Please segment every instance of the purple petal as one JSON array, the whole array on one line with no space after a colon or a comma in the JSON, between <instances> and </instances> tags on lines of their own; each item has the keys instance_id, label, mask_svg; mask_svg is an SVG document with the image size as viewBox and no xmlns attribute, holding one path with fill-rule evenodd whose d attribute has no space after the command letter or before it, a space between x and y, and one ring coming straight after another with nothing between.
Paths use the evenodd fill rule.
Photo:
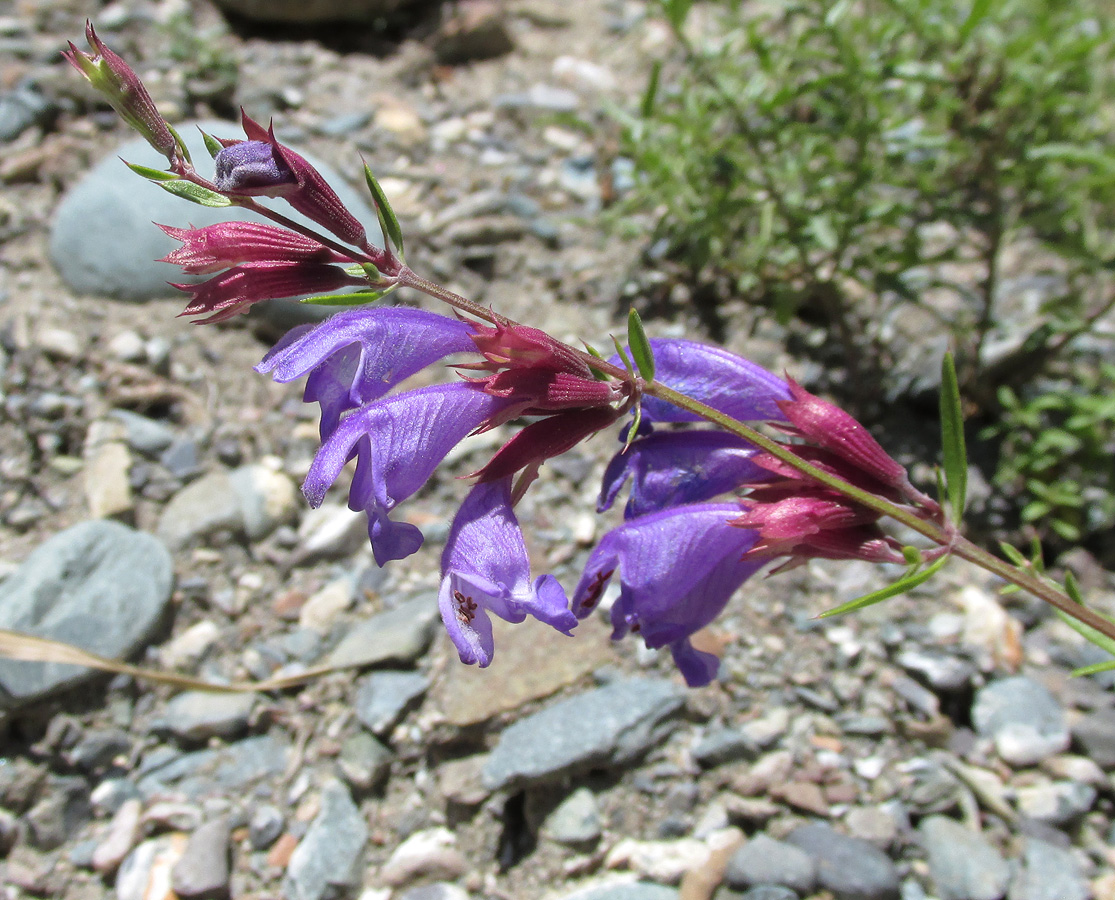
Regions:
<instances>
[{"instance_id":1,"label":"purple petal","mask_svg":"<svg viewBox=\"0 0 1115 900\"><path fill-rule=\"evenodd\" d=\"M477 350L471 338L474 327L462 321L422 310L403 307L383 307L347 310L302 333L294 340L284 340L265 356L256 369L260 372L272 372L275 381L289 382L309 373L304 400L320 402L322 411L321 432L323 439L333 431L344 412L380 398L404 379L450 354Z\"/></svg>"},{"instance_id":2,"label":"purple petal","mask_svg":"<svg viewBox=\"0 0 1115 900\"><path fill-rule=\"evenodd\" d=\"M624 483L632 477L631 493L625 509L625 518L629 519L672 506L708 501L741 485L770 477L770 472L750 461L757 451L753 445L735 435L718 431L696 431L664 432L660 431L635 441L623 452L616 454L607 467L597 508L601 512L610 508Z\"/></svg>"},{"instance_id":3,"label":"purple petal","mask_svg":"<svg viewBox=\"0 0 1115 900\"><path fill-rule=\"evenodd\" d=\"M700 659L685 650L687 637L709 624L721 612L734 591L764 563L760 561L741 559L757 540L756 532L730 526L727 521L739 511L735 504L703 504L671 508L634 519L606 534L590 557L573 598L573 611L581 618L588 614L617 567L620 571L621 594L611 611L615 639L630 631L638 631L650 648L671 645L686 663L686 679L698 675Z\"/></svg>"},{"instance_id":4,"label":"purple petal","mask_svg":"<svg viewBox=\"0 0 1115 900\"><path fill-rule=\"evenodd\" d=\"M511 479L477 484L463 503L451 527L442 559L443 579L438 601L443 620L463 662L487 666L491 661L493 649L489 612L511 622L519 623L529 614L567 634L577 624L561 585L550 575L541 576L531 584L529 559L521 531L511 506Z\"/></svg>"},{"instance_id":5,"label":"purple petal","mask_svg":"<svg viewBox=\"0 0 1115 900\"><path fill-rule=\"evenodd\" d=\"M313 507L319 505L349 459L356 455L357 466L349 492L349 507L364 510L369 517L369 532L377 564L407 555L420 545L420 536L414 526L390 522L387 515L397 505L422 487L451 448L508 402L488 395L470 383L457 382L410 391L367 405L343 419L318 451L303 485L303 492Z\"/></svg>"},{"instance_id":6,"label":"purple petal","mask_svg":"<svg viewBox=\"0 0 1115 900\"><path fill-rule=\"evenodd\" d=\"M669 644L674 661L689 687L699 687L709 684L716 676L719 670L720 660L713 654L698 650L694 648L687 637Z\"/></svg>"},{"instance_id":7,"label":"purple petal","mask_svg":"<svg viewBox=\"0 0 1115 900\"><path fill-rule=\"evenodd\" d=\"M677 339L654 339L650 341L654 355L657 380L669 387L700 401L740 421L785 421L786 417L778 407L777 401L791 399L789 387L781 378L753 363L722 349L696 342ZM658 398L644 397L642 407L644 420L662 422L685 422L700 421L698 417ZM618 364L620 359L616 356L611 360Z\"/></svg>"}]
</instances>

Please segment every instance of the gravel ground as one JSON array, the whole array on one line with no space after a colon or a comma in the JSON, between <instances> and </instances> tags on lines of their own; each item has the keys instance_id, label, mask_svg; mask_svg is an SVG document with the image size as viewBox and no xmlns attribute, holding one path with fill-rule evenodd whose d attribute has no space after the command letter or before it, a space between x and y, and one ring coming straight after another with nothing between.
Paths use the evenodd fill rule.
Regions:
<instances>
[{"instance_id":1,"label":"gravel ground","mask_svg":"<svg viewBox=\"0 0 1115 900\"><path fill-rule=\"evenodd\" d=\"M0 897L131 898L597 898L1056 900L1114 899L1115 680L1069 678L1092 651L1045 610L957 563L920 592L840 621L816 621L817 613L885 583L888 573L860 564L817 564L749 585L702 639L724 653L721 680L687 692L669 660L630 641L610 644L603 620L585 621L574 640L526 625L497 628L496 662L485 672L461 666L436 617L438 554L464 485L453 477L477 469L500 435L470 441L402 513L425 530L428 544L410 559L378 569L340 490L312 513L296 490L316 447L316 422L297 385L276 385L251 370L292 313L280 306L218 328L180 322L173 290L130 301L127 287L75 290L105 255L135 246L125 223L97 219L135 179L103 182L79 235L51 248L86 173L130 138L59 60L58 49L80 36L87 7L66 1L0 7L0 242L0 627L36 629L105 653L216 680L272 677L324 662L355 666L297 689L263 694L180 693L132 679L0 662ZM259 119L273 114L280 138L353 178L360 150L398 206L412 267L504 313L568 338L607 345L642 248L603 230L597 213L622 183L604 110L633 102L664 36L635 0L518 0L495 6L490 30L420 16L399 34L226 28L208 5L135 1L108 5L95 14L100 34L138 65L162 109L178 121L213 118L243 105ZM592 514L601 466L615 446L601 439L551 464L520 510L534 564L572 586L589 550L613 520ZM743 323L728 346L774 368L809 373L783 353L785 333L766 323ZM200 30L240 69L234 92L180 78L181 67L211 51L193 38ZM1099 608L1115 612L1115 579L1082 553L1067 561ZM696 333L686 318L649 323L654 335Z\"/></svg>"}]
</instances>

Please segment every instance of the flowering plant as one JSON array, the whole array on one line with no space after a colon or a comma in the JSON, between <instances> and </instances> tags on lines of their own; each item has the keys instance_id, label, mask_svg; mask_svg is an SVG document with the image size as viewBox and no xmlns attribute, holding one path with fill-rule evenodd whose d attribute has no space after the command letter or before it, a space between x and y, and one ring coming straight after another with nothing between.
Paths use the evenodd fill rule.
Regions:
<instances>
[{"instance_id":1,"label":"flowering plant","mask_svg":"<svg viewBox=\"0 0 1115 900\"><path fill-rule=\"evenodd\" d=\"M568 634L603 601L613 579L620 588L610 610L614 638L638 633L649 647L668 647L688 685L704 685L716 677L719 661L690 640L719 615L739 585L775 559L775 573L815 557L906 566L896 583L830 612L843 612L887 599L927 580L953 555L969 560L1044 599L1101 646L1115 650L1115 624L1085 607L1071 578L1061 590L1015 549L1004 546L1006 561L969 542L960 532L967 469L960 406L951 359L944 360L941 410L944 455L940 503L912 485L907 472L850 415L796 383L722 350L693 341L649 339L634 311L612 357L575 348L423 279L405 263L400 225L372 172L363 166L384 239L378 247L315 168L244 113L242 138L204 137L215 163L212 179L201 174L133 71L101 41L89 24L90 55L71 45L65 56L168 161L167 171L132 165L137 173L194 203L252 209L274 224L235 222L185 229L160 226L182 245L163 259L209 280L176 286L191 296L182 314L207 324L227 319L268 298L310 295L313 302L353 306L314 326L296 327L268 352L256 369L284 383L305 377L304 400L319 404L321 444L302 487L315 507L353 459L348 505L366 515L373 556L379 565L414 554L424 541L420 528L391 514L426 483L456 444L468 435L529 418L479 471L448 532L438 602L444 624L463 662L487 666L495 654L490 615L520 623L528 614ZM619 424L624 442L605 470L598 510L609 509L629 482L623 524L603 535L570 598L552 574L533 576L515 507L548 460ZM449 305L452 315L369 304L402 287L418 290ZM456 380L408 390L403 382L421 370L460 355ZM307 228L257 200L262 197L281 199L321 228ZM888 518L921 537L921 547L900 542L883 524ZM765 422L778 438L755 428Z\"/></svg>"}]
</instances>

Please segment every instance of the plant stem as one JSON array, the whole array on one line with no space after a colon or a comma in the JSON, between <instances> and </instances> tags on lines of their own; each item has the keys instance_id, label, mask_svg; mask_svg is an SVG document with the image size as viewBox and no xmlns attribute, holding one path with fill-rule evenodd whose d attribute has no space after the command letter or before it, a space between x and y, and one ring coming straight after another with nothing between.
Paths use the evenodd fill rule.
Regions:
<instances>
[{"instance_id":1,"label":"plant stem","mask_svg":"<svg viewBox=\"0 0 1115 900\"><path fill-rule=\"evenodd\" d=\"M961 535L955 525L943 519L939 523L926 518L912 507L892 502L863 490L804 461L789 448L767 437L755 429L657 381L646 382L620 367L573 347L568 347L594 368L633 385L634 393L653 396L693 413L711 423L750 442L818 482L910 528L949 553L959 556L1019 587L1111 638L1115 640L1115 624L1077 603L1055 586L1031 572L1013 565L982 549ZM461 311L491 323L518 324L468 299L423 278L404 266L398 277L400 285L411 287L444 302Z\"/></svg>"}]
</instances>

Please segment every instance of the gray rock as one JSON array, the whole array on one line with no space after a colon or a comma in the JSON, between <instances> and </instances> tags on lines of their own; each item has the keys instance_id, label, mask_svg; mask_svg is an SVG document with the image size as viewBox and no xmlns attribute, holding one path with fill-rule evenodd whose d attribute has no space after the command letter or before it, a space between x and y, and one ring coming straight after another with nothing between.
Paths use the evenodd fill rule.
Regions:
<instances>
[{"instance_id":1,"label":"gray rock","mask_svg":"<svg viewBox=\"0 0 1115 900\"><path fill-rule=\"evenodd\" d=\"M167 611L173 580L172 560L166 548L156 539L112 520L85 522L58 533L39 546L16 571L1 584L0 627L70 643L97 654L114 659L127 658L153 639ZM0 659L0 708L29 702L92 677L93 669L57 663L32 663Z\"/></svg>"},{"instance_id":2,"label":"gray rock","mask_svg":"<svg viewBox=\"0 0 1115 900\"><path fill-rule=\"evenodd\" d=\"M183 754L164 747L164 753L151 752L141 765L142 776L138 783L141 794L146 797L167 792L168 786L173 786L176 792L190 798L220 795L243 789L261 780L274 778L286 771L289 744L269 734L243 739L220 749L206 749Z\"/></svg>"},{"instance_id":3,"label":"gray rock","mask_svg":"<svg viewBox=\"0 0 1115 900\"><path fill-rule=\"evenodd\" d=\"M229 480L239 502L244 533L249 540L256 541L265 537L281 525L293 522L303 501L293 481L284 473L263 465L252 464L239 467L229 473Z\"/></svg>"},{"instance_id":4,"label":"gray rock","mask_svg":"<svg viewBox=\"0 0 1115 900\"><path fill-rule=\"evenodd\" d=\"M13 90L0 95L0 140L5 142L13 140L33 125L43 125L50 121L57 113L57 106L39 91L34 84L26 81Z\"/></svg>"},{"instance_id":5,"label":"gray rock","mask_svg":"<svg viewBox=\"0 0 1115 900\"><path fill-rule=\"evenodd\" d=\"M1058 781L1021 787L1016 790L1016 801L1020 812L1027 817L1055 827L1069 827L1077 822L1092 809L1097 795L1096 789L1090 785L1068 781Z\"/></svg>"},{"instance_id":6,"label":"gray rock","mask_svg":"<svg viewBox=\"0 0 1115 900\"><path fill-rule=\"evenodd\" d=\"M805 851L813 860L816 866L818 886L831 892L837 900L899 900L900 884L897 872L889 857L867 841L842 835L826 824L808 824L795 829L787 838L788 842Z\"/></svg>"},{"instance_id":7,"label":"gray rock","mask_svg":"<svg viewBox=\"0 0 1115 900\"><path fill-rule=\"evenodd\" d=\"M238 208L206 208L183 200L132 173L121 160L165 169L166 161L141 138L123 144L94 167L64 197L55 212L50 235L50 255L62 278L77 292L135 301L186 295L168 286L168 281L189 282L177 267L156 261L180 245L151 223L201 227L225 220L263 220ZM234 122L211 121L185 122L176 126L202 172L209 157L196 125L217 136L235 138L241 130ZM317 168L356 217L366 224L377 221L363 194L353 190L329 167L304 154ZM344 4L345 0L260 0L259 9L277 11L284 6L309 12L315 6ZM349 0L350 5L363 11L393 0ZM283 213L306 225L318 227L283 204Z\"/></svg>"},{"instance_id":8,"label":"gray rock","mask_svg":"<svg viewBox=\"0 0 1115 900\"><path fill-rule=\"evenodd\" d=\"M1103 769L1115 769L1115 708L1102 708L1083 716L1075 722L1072 728L1072 736L1087 756Z\"/></svg>"},{"instance_id":9,"label":"gray rock","mask_svg":"<svg viewBox=\"0 0 1115 900\"><path fill-rule=\"evenodd\" d=\"M735 761L755 758L759 751L759 746L747 735L737 729L720 729L704 736L692 749L691 753L695 761L704 768L710 768Z\"/></svg>"},{"instance_id":10,"label":"gray rock","mask_svg":"<svg viewBox=\"0 0 1115 900\"><path fill-rule=\"evenodd\" d=\"M1008 900L1087 900L1091 895L1091 890L1076 856L1070 851L1033 838L1027 838L1021 866L1010 887Z\"/></svg>"},{"instance_id":11,"label":"gray rock","mask_svg":"<svg viewBox=\"0 0 1115 900\"><path fill-rule=\"evenodd\" d=\"M43 796L26 814L24 819L29 831L30 844L41 850L52 850L63 845L90 819L92 810L87 786L83 778L68 776L56 776L49 779Z\"/></svg>"},{"instance_id":12,"label":"gray rock","mask_svg":"<svg viewBox=\"0 0 1115 900\"><path fill-rule=\"evenodd\" d=\"M292 900L325 900L358 884L360 859L368 834L366 822L343 784L335 779L323 785L320 811L292 855L283 882L284 896Z\"/></svg>"},{"instance_id":13,"label":"gray rock","mask_svg":"<svg viewBox=\"0 0 1115 900\"><path fill-rule=\"evenodd\" d=\"M973 725L979 734L993 739L998 753L1003 760L1014 766L1030 766L1069 747L1070 735L1062 707L1043 685L1023 675L992 681L978 692L972 708Z\"/></svg>"},{"instance_id":14,"label":"gray rock","mask_svg":"<svg viewBox=\"0 0 1115 900\"><path fill-rule=\"evenodd\" d=\"M247 729L251 711L255 704L255 695L248 693L217 693L205 691L187 691L177 695L167 704L161 717L152 727L153 731L170 733L182 740L190 742L203 742L214 736L227 739L238 737Z\"/></svg>"},{"instance_id":15,"label":"gray rock","mask_svg":"<svg viewBox=\"0 0 1115 900\"><path fill-rule=\"evenodd\" d=\"M679 900L679 892L674 888L647 882L625 882L627 883L608 884L585 888L563 896L560 900Z\"/></svg>"},{"instance_id":16,"label":"gray rock","mask_svg":"<svg viewBox=\"0 0 1115 900\"><path fill-rule=\"evenodd\" d=\"M685 691L673 683L646 679L633 679L614 683L559 702L515 723L505 730L485 766L483 776L486 787L494 790L549 780L578 769L601 765L621 765L637 758L659 742L674 725L668 720L685 705Z\"/></svg>"},{"instance_id":17,"label":"gray rock","mask_svg":"<svg viewBox=\"0 0 1115 900\"><path fill-rule=\"evenodd\" d=\"M394 609L374 616L351 627L340 643L322 660L322 664L340 666L400 664L411 664L424 653L432 640L434 624L440 618L435 597L423 597L406 603Z\"/></svg>"},{"instance_id":18,"label":"gray rock","mask_svg":"<svg viewBox=\"0 0 1115 900\"><path fill-rule=\"evenodd\" d=\"M941 900L1000 900L1005 895L1010 876L1010 869L1000 854L983 836L944 816L931 816L921 821L918 829L921 842L928 855L929 870Z\"/></svg>"},{"instance_id":19,"label":"gray rock","mask_svg":"<svg viewBox=\"0 0 1115 900\"><path fill-rule=\"evenodd\" d=\"M182 549L194 542L211 536L220 531L239 533L243 532L243 519L240 500L226 472L216 470L187 485L176 493L162 511L157 530L161 539L174 550Z\"/></svg>"},{"instance_id":20,"label":"gray rock","mask_svg":"<svg viewBox=\"0 0 1115 900\"><path fill-rule=\"evenodd\" d=\"M148 456L155 457L169 447L176 437L175 429L165 423L124 409L115 409L110 412L111 417L124 424L127 443L131 449Z\"/></svg>"},{"instance_id":21,"label":"gray rock","mask_svg":"<svg viewBox=\"0 0 1115 900\"><path fill-rule=\"evenodd\" d=\"M397 895L397 900L469 900L470 895L463 888L448 882L436 882L430 884L420 885L410 888Z\"/></svg>"},{"instance_id":22,"label":"gray rock","mask_svg":"<svg viewBox=\"0 0 1115 900\"><path fill-rule=\"evenodd\" d=\"M740 895L732 894L740 900L798 900L798 894L789 888L777 885L761 885L750 889ZM721 900L721 895L718 891L715 900Z\"/></svg>"},{"instance_id":23,"label":"gray rock","mask_svg":"<svg viewBox=\"0 0 1115 900\"><path fill-rule=\"evenodd\" d=\"M599 839L602 829L601 817L595 796L589 788L582 787L575 790L558 805L546 819L543 828L543 833L551 839L560 843L572 845L583 845L592 843Z\"/></svg>"},{"instance_id":24,"label":"gray rock","mask_svg":"<svg viewBox=\"0 0 1115 900\"><path fill-rule=\"evenodd\" d=\"M220 900L230 895L230 846L231 830L229 820L224 817L204 823L191 834L182 855L171 869L171 885L175 895L183 900Z\"/></svg>"},{"instance_id":25,"label":"gray rock","mask_svg":"<svg viewBox=\"0 0 1115 900\"><path fill-rule=\"evenodd\" d=\"M180 549L221 531L227 531L252 540L259 540L284 523L292 521L298 508L297 491L292 481L285 475L261 465L248 465L229 471L214 471L187 485L175 494L159 516L158 534L171 548Z\"/></svg>"},{"instance_id":26,"label":"gray rock","mask_svg":"<svg viewBox=\"0 0 1115 900\"><path fill-rule=\"evenodd\" d=\"M389 773L393 754L389 748L366 731L360 730L344 739L337 762L343 778L355 789L361 791L373 790L379 787L386 779Z\"/></svg>"},{"instance_id":27,"label":"gray rock","mask_svg":"<svg viewBox=\"0 0 1115 900\"><path fill-rule=\"evenodd\" d=\"M742 889L766 885L783 886L803 895L811 893L816 881L816 867L811 856L797 846L773 839L764 834L760 834L733 852L725 872L725 878L732 887Z\"/></svg>"},{"instance_id":28,"label":"gray rock","mask_svg":"<svg viewBox=\"0 0 1115 900\"><path fill-rule=\"evenodd\" d=\"M956 692L966 688L976 673L976 668L971 662L944 653L915 649L902 652L895 661L909 673L918 677L934 690L941 692Z\"/></svg>"},{"instance_id":29,"label":"gray rock","mask_svg":"<svg viewBox=\"0 0 1115 900\"><path fill-rule=\"evenodd\" d=\"M274 843L283 832L285 821L283 814L278 808L270 804L264 804L257 807L252 811L248 826L249 831L248 836L252 848L258 851L267 849Z\"/></svg>"},{"instance_id":30,"label":"gray rock","mask_svg":"<svg viewBox=\"0 0 1115 900\"><path fill-rule=\"evenodd\" d=\"M378 736L382 736L390 732L408 710L414 707L429 689L429 681L425 676L415 672L397 671L377 671L363 678L358 685L354 705L356 715L366 728Z\"/></svg>"}]
</instances>

